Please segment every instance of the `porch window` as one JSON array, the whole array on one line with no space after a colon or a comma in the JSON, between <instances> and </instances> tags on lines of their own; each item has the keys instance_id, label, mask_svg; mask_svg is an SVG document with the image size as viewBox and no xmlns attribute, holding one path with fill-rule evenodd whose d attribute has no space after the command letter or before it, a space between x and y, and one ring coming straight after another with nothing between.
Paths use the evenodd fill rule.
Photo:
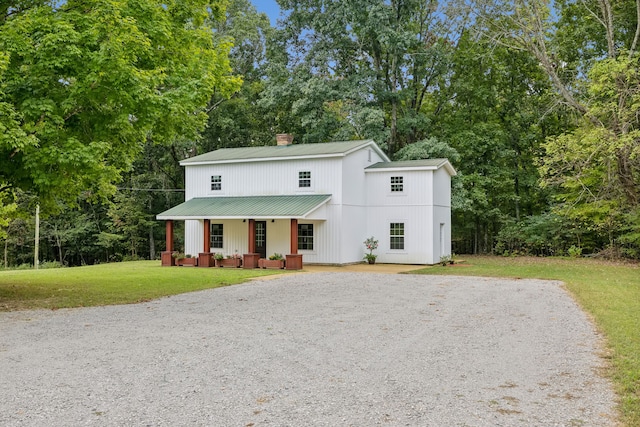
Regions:
<instances>
[{"instance_id":1,"label":"porch window","mask_svg":"<svg viewBox=\"0 0 640 427\"><path fill-rule=\"evenodd\" d=\"M311 186L311 172L309 171L300 171L299 174L299 188L310 188Z\"/></svg>"},{"instance_id":2,"label":"porch window","mask_svg":"<svg viewBox=\"0 0 640 427\"><path fill-rule=\"evenodd\" d=\"M211 248L219 249L223 249L223 224L211 224Z\"/></svg>"},{"instance_id":3,"label":"porch window","mask_svg":"<svg viewBox=\"0 0 640 427\"><path fill-rule=\"evenodd\" d=\"M404 223L390 223L390 249L404 250L404 237L405 233L404 228Z\"/></svg>"},{"instance_id":4,"label":"porch window","mask_svg":"<svg viewBox=\"0 0 640 427\"><path fill-rule=\"evenodd\" d=\"M212 176L211 177L211 190L214 191L221 190L221 176L219 175L214 175Z\"/></svg>"},{"instance_id":5,"label":"porch window","mask_svg":"<svg viewBox=\"0 0 640 427\"><path fill-rule=\"evenodd\" d=\"M314 231L313 224L298 224L298 249L303 250L313 250L314 248L313 244L314 236Z\"/></svg>"},{"instance_id":6,"label":"porch window","mask_svg":"<svg viewBox=\"0 0 640 427\"><path fill-rule=\"evenodd\" d=\"M391 179L391 192L403 192L403 176L392 176Z\"/></svg>"}]
</instances>

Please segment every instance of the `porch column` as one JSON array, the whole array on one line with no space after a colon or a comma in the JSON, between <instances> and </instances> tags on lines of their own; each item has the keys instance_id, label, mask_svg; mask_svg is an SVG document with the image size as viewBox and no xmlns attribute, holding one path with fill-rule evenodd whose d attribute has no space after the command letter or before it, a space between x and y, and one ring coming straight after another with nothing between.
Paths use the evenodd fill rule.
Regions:
<instances>
[{"instance_id":1,"label":"porch column","mask_svg":"<svg viewBox=\"0 0 640 427\"><path fill-rule=\"evenodd\" d=\"M259 258L259 254L255 253L256 249L256 227L254 219L248 219L248 253L243 255L243 268L247 269L256 268L258 267Z\"/></svg>"},{"instance_id":2,"label":"porch column","mask_svg":"<svg viewBox=\"0 0 640 427\"><path fill-rule=\"evenodd\" d=\"M297 219L292 218L290 221L290 249L291 253L286 255L286 270L298 270L302 269L302 254L298 254L298 223Z\"/></svg>"},{"instance_id":3,"label":"porch column","mask_svg":"<svg viewBox=\"0 0 640 427\"><path fill-rule=\"evenodd\" d=\"M171 266L175 265L175 260L172 256L173 248L173 220L166 220L166 246L165 251L162 252L161 257L161 266Z\"/></svg>"},{"instance_id":4,"label":"porch column","mask_svg":"<svg viewBox=\"0 0 640 427\"><path fill-rule=\"evenodd\" d=\"M201 253L199 253L198 260L198 267L214 267L214 260L210 251L210 219L203 219L204 234L203 232L204 240L203 245L204 251Z\"/></svg>"},{"instance_id":5,"label":"porch column","mask_svg":"<svg viewBox=\"0 0 640 427\"><path fill-rule=\"evenodd\" d=\"M256 246L255 248L256 238L256 231L255 220L253 219L249 219L248 222L248 228L249 226L248 235L248 240L249 238L248 245L248 252L252 254L256 252Z\"/></svg>"},{"instance_id":6,"label":"porch column","mask_svg":"<svg viewBox=\"0 0 640 427\"><path fill-rule=\"evenodd\" d=\"M206 253L210 252L210 219L204 219L204 243L203 248L204 246L204 252Z\"/></svg>"},{"instance_id":7,"label":"porch column","mask_svg":"<svg viewBox=\"0 0 640 427\"><path fill-rule=\"evenodd\" d=\"M166 223L166 251L171 252L173 251L173 221L171 220L167 220Z\"/></svg>"},{"instance_id":8,"label":"porch column","mask_svg":"<svg viewBox=\"0 0 640 427\"><path fill-rule=\"evenodd\" d=\"M298 252L298 223L297 219L292 218L290 221L290 253L293 254L297 254Z\"/></svg>"}]
</instances>

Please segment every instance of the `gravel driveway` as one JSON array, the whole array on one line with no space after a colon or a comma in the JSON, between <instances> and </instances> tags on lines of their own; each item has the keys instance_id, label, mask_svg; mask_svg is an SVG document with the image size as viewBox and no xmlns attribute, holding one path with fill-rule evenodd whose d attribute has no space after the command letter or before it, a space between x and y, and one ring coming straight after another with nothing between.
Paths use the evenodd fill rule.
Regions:
<instances>
[{"instance_id":1,"label":"gravel driveway","mask_svg":"<svg viewBox=\"0 0 640 427\"><path fill-rule=\"evenodd\" d=\"M0 426L175 426L614 426L614 398L610 384L601 377L600 339L586 317L557 282L546 281L352 273L319 273L294 275L172 297L143 304L67 310L0 313Z\"/></svg>"}]
</instances>

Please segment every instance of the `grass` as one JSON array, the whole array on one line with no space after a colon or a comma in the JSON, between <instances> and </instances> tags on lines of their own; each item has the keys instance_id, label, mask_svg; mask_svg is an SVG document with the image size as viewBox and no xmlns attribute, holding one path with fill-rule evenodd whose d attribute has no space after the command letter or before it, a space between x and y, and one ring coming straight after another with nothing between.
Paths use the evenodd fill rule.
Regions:
<instances>
[{"instance_id":1,"label":"grass","mask_svg":"<svg viewBox=\"0 0 640 427\"><path fill-rule=\"evenodd\" d=\"M81 267L33 270L20 270L0 271L0 311L6 311L30 309L52 309L137 303L171 295L241 283L255 277L281 273L283 271L273 270L219 268L161 267L159 261L138 261L132 262L113 263Z\"/></svg>"},{"instance_id":2,"label":"grass","mask_svg":"<svg viewBox=\"0 0 640 427\"><path fill-rule=\"evenodd\" d=\"M563 281L568 289L582 307L591 314L597 326L606 336L608 348L607 356L610 360L610 376L614 382L619 399L619 410L622 422L627 426L640 426L640 266L636 264L617 263L584 259L477 257L466 257L466 262L450 267L437 266L411 272L422 274L470 275L481 276L552 279Z\"/></svg>"}]
</instances>

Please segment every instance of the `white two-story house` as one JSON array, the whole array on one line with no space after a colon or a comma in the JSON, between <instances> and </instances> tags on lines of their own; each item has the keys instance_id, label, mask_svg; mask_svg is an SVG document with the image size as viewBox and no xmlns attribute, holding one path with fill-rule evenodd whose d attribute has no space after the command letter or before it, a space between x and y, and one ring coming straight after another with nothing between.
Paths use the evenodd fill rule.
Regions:
<instances>
[{"instance_id":1,"label":"white two-story house","mask_svg":"<svg viewBox=\"0 0 640 427\"><path fill-rule=\"evenodd\" d=\"M372 236L380 242L375 252L379 263L432 264L439 262L440 258L451 254L451 178L456 172L447 159L435 159L392 162L372 140L291 145L291 139L279 135L278 146L221 149L183 160L180 164L185 167L185 202L158 215L158 219L167 221L167 251L163 256L163 265L167 265L173 246L173 221L185 221L185 252L206 258L209 253L238 254L255 254L256 259L279 253L297 257L286 262L293 268L300 268L303 263L342 264L362 262L366 250L363 241ZM245 266L254 266L250 256ZM209 265L205 258L201 265Z\"/></svg>"}]
</instances>

